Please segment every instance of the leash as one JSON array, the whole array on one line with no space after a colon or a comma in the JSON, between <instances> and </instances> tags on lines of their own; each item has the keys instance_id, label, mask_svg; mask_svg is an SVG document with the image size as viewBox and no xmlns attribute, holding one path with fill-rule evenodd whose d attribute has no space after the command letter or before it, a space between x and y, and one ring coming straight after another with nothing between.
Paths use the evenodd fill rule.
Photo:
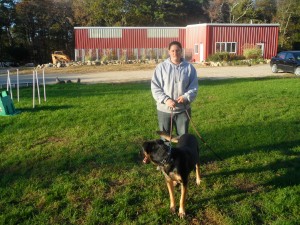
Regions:
<instances>
[{"instance_id":1,"label":"leash","mask_svg":"<svg viewBox=\"0 0 300 225\"><path fill-rule=\"evenodd\" d=\"M171 108L170 123L170 137L169 148L169 152L171 152L172 148L172 141L171 143L172 137L173 123L173 109Z\"/></svg>"},{"instance_id":2,"label":"leash","mask_svg":"<svg viewBox=\"0 0 300 225\"><path fill-rule=\"evenodd\" d=\"M190 116L186 107L186 104L185 106L185 113L186 113L191 124L197 135L204 144L210 151L214 153L214 154L218 159L222 161L223 159L211 148L200 134L197 130L196 127L193 122ZM172 136L173 122L173 110L171 107L170 112L171 110L170 117L170 140L171 140L172 140ZM171 153L172 148L172 144L171 144L172 142L170 141L169 144L170 144L169 147L169 153Z\"/></svg>"},{"instance_id":3,"label":"leash","mask_svg":"<svg viewBox=\"0 0 300 225\"><path fill-rule=\"evenodd\" d=\"M197 130L193 122L194 121L192 121L187 109L185 109L185 111L188 117L190 122L191 122L191 124L197 135L207 148L214 153L217 158L222 161L223 159L214 151L213 150L207 143L200 134Z\"/></svg>"}]
</instances>

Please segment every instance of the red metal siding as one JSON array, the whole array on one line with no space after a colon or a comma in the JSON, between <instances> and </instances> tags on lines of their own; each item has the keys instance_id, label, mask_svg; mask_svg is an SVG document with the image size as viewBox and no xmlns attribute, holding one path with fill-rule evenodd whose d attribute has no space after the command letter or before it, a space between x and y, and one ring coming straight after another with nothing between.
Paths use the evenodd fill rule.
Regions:
<instances>
[{"instance_id":1,"label":"red metal siding","mask_svg":"<svg viewBox=\"0 0 300 225\"><path fill-rule=\"evenodd\" d=\"M244 44L251 44L264 43L264 58L270 58L277 54L278 34L278 25L256 25L251 24L247 25L231 24L198 24L196 25L191 25L187 26L186 31L186 48L191 49L192 53L192 58L196 61L200 61L199 59L200 55L194 53L194 45L202 43L204 44L203 48L204 52L204 60L211 54L215 53L216 42L237 42L237 54L242 56Z\"/></svg>"},{"instance_id":2,"label":"red metal siding","mask_svg":"<svg viewBox=\"0 0 300 225\"><path fill-rule=\"evenodd\" d=\"M215 53L215 46L216 42L237 42L237 54L242 56L243 52L243 47L247 44L251 44L264 43L264 58L270 58L275 55L276 55L277 51L278 30L278 26L259 26L255 25L255 26L251 25L247 26L245 25L241 26L237 25L233 26L219 26L209 25L208 30L209 28L209 34L210 36L208 54L212 54Z\"/></svg>"},{"instance_id":3,"label":"red metal siding","mask_svg":"<svg viewBox=\"0 0 300 225\"><path fill-rule=\"evenodd\" d=\"M243 48L245 44L251 44L264 43L264 58L270 58L277 54L278 34L279 25L271 24L198 24L184 27L99 27L75 27L75 49L89 50L94 49L126 49L129 51L136 51L139 55L145 49L166 49L171 41L175 40L181 42L186 53L186 57L198 62L200 61L200 54L195 54L194 49L195 44L199 45L203 43L203 59L206 60L209 55L215 53L216 42L237 42L237 55L243 55Z\"/></svg>"},{"instance_id":4,"label":"red metal siding","mask_svg":"<svg viewBox=\"0 0 300 225\"><path fill-rule=\"evenodd\" d=\"M195 54L195 50L194 47L197 43L198 46L201 42L203 44L204 58L205 60L205 53L207 48L206 45L207 41L206 32L206 26L204 25L194 25L190 26L187 26L186 31L186 47L187 51L191 51L192 55L192 61L200 62L200 52L197 54Z\"/></svg>"},{"instance_id":5,"label":"red metal siding","mask_svg":"<svg viewBox=\"0 0 300 225\"><path fill-rule=\"evenodd\" d=\"M75 28L75 49L92 49L115 48L167 48L169 43L174 40L178 41L182 43L184 48L185 42L185 28L125 28L110 28L92 27L90 28ZM102 29L109 33L110 30L113 35L113 31L120 31L121 35L118 37L114 37L114 35L105 38L101 37L91 37L90 31L94 29ZM160 37L164 35L159 32L165 32L171 29L176 32L177 31L178 35L171 37ZM147 33L150 29L154 30L154 36L156 33L158 37L148 37Z\"/></svg>"}]
</instances>

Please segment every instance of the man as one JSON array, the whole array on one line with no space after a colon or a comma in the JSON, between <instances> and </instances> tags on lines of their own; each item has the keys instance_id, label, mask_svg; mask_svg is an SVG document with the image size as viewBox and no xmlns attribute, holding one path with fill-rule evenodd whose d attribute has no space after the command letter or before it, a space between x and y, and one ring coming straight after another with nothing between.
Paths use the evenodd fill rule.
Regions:
<instances>
[{"instance_id":1,"label":"man","mask_svg":"<svg viewBox=\"0 0 300 225\"><path fill-rule=\"evenodd\" d=\"M172 118L172 128L176 126L176 132L178 136L188 133L189 119L186 113L186 109L190 116L191 113L190 103L195 100L198 90L198 79L196 70L193 65L189 63L182 58L182 46L180 42L174 41L169 44L168 50L169 52L169 58L157 65L151 83L151 89L153 97L157 104L157 111L159 127L160 131L164 131L171 135L171 116Z\"/></svg>"}]
</instances>

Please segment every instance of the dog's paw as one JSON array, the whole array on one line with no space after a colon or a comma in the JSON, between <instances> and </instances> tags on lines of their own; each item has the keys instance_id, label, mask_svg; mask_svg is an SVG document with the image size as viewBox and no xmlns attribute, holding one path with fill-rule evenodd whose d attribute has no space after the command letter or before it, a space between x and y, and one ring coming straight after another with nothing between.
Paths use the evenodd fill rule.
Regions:
<instances>
[{"instance_id":1,"label":"dog's paw","mask_svg":"<svg viewBox=\"0 0 300 225\"><path fill-rule=\"evenodd\" d=\"M178 215L182 220L186 215L184 209L181 209L180 207Z\"/></svg>"},{"instance_id":2,"label":"dog's paw","mask_svg":"<svg viewBox=\"0 0 300 225\"><path fill-rule=\"evenodd\" d=\"M201 180L199 179L197 179L196 182L197 185L199 186L201 182Z\"/></svg>"},{"instance_id":3,"label":"dog's paw","mask_svg":"<svg viewBox=\"0 0 300 225\"><path fill-rule=\"evenodd\" d=\"M176 181L172 181L173 183L173 187L176 187L178 184L178 182Z\"/></svg>"},{"instance_id":4,"label":"dog's paw","mask_svg":"<svg viewBox=\"0 0 300 225\"><path fill-rule=\"evenodd\" d=\"M176 208L174 207L170 207L170 212L173 214L177 213L176 212Z\"/></svg>"}]
</instances>

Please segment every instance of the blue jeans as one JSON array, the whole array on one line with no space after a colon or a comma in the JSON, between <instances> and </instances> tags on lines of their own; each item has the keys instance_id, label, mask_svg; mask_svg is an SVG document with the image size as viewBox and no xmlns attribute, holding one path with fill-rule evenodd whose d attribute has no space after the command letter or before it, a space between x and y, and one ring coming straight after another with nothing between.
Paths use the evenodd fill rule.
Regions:
<instances>
[{"instance_id":1,"label":"blue jeans","mask_svg":"<svg viewBox=\"0 0 300 225\"><path fill-rule=\"evenodd\" d=\"M171 124L171 114L172 116L172 128L173 130L175 126L177 136L180 136L184 134L188 133L189 121L189 119L186 113L186 111L184 111L180 113L176 113L170 114L172 113L167 113L159 111L157 111L159 127L160 131L164 131L168 134L170 134ZM191 118L191 110L190 108L186 110Z\"/></svg>"}]
</instances>

